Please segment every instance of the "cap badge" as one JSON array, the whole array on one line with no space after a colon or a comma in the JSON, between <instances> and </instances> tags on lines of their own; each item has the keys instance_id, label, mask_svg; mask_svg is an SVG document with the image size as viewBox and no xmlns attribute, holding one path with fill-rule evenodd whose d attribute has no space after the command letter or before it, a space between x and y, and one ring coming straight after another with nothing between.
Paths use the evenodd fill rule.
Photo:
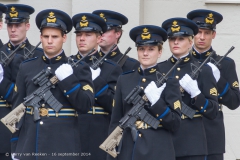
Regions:
<instances>
[{"instance_id":1,"label":"cap badge","mask_svg":"<svg viewBox=\"0 0 240 160\"><path fill-rule=\"evenodd\" d=\"M18 17L18 12L17 12L15 7L11 7L11 12L10 10L9 14L11 18L16 17Z\"/></svg>"},{"instance_id":2,"label":"cap badge","mask_svg":"<svg viewBox=\"0 0 240 160\"><path fill-rule=\"evenodd\" d=\"M149 33L147 28L145 28L144 27L143 32L141 35L142 40L146 39L150 39L151 38L151 34Z\"/></svg>"},{"instance_id":3,"label":"cap badge","mask_svg":"<svg viewBox=\"0 0 240 160\"><path fill-rule=\"evenodd\" d=\"M106 22L106 18L105 18L103 13L100 13L100 17L104 19L105 23Z\"/></svg>"},{"instance_id":4,"label":"cap badge","mask_svg":"<svg viewBox=\"0 0 240 160\"><path fill-rule=\"evenodd\" d=\"M82 16L82 20L80 22L80 27L88 27L88 21L86 16L84 16L86 15Z\"/></svg>"},{"instance_id":5,"label":"cap badge","mask_svg":"<svg viewBox=\"0 0 240 160\"><path fill-rule=\"evenodd\" d=\"M205 18L205 23L209 24L213 24L214 21L213 14L211 13L207 15L209 16Z\"/></svg>"},{"instance_id":6,"label":"cap badge","mask_svg":"<svg viewBox=\"0 0 240 160\"><path fill-rule=\"evenodd\" d=\"M56 18L53 12L50 12L48 17L47 20L48 23L55 23L57 19Z\"/></svg>"},{"instance_id":7,"label":"cap badge","mask_svg":"<svg viewBox=\"0 0 240 160\"><path fill-rule=\"evenodd\" d=\"M173 21L173 26L172 24L171 31L174 32L179 32L180 30L180 26L176 23L179 23L177 21Z\"/></svg>"}]
</instances>

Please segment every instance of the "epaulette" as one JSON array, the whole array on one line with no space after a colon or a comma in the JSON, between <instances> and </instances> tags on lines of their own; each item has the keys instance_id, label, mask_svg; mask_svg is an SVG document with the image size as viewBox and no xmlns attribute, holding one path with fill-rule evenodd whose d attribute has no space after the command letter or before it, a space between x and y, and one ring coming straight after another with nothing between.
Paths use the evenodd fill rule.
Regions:
<instances>
[{"instance_id":1,"label":"epaulette","mask_svg":"<svg viewBox=\"0 0 240 160\"><path fill-rule=\"evenodd\" d=\"M122 75L124 75L135 72L137 70L130 70L132 71L128 71L121 74Z\"/></svg>"},{"instance_id":2,"label":"epaulette","mask_svg":"<svg viewBox=\"0 0 240 160\"><path fill-rule=\"evenodd\" d=\"M106 59L103 61L106 62L115 66L116 65L113 61Z\"/></svg>"},{"instance_id":3,"label":"epaulette","mask_svg":"<svg viewBox=\"0 0 240 160\"><path fill-rule=\"evenodd\" d=\"M22 62L23 63L24 63L37 59L39 57L34 57L29 59L28 59Z\"/></svg>"}]
</instances>

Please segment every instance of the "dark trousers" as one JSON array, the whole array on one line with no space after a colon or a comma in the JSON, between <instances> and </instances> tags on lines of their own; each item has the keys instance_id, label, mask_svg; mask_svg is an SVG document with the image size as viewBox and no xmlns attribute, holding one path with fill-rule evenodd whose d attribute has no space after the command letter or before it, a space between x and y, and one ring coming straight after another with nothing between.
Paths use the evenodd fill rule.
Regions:
<instances>
[{"instance_id":1,"label":"dark trousers","mask_svg":"<svg viewBox=\"0 0 240 160\"><path fill-rule=\"evenodd\" d=\"M176 160L207 160L205 158L207 157L205 156L189 156L185 157L176 157Z\"/></svg>"},{"instance_id":2,"label":"dark trousers","mask_svg":"<svg viewBox=\"0 0 240 160\"><path fill-rule=\"evenodd\" d=\"M11 153L0 153L0 160L12 160L11 155Z\"/></svg>"},{"instance_id":3,"label":"dark trousers","mask_svg":"<svg viewBox=\"0 0 240 160\"><path fill-rule=\"evenodd\" d=\"M223 160L224 158L223 154L216 154L214 155L208 155L206 159L207 160Z\"/></svg>"}]
</instances>

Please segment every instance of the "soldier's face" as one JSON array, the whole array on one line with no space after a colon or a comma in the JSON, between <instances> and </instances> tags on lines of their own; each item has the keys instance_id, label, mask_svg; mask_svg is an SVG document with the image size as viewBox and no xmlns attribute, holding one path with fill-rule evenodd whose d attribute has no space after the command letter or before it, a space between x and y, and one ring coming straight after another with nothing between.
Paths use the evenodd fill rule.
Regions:
<instances>
[{"instance_id":1,"label":"soldier's face","mask_svg":"<svg viewBox=\"0 0 240 160\"><path fill-rule=\"evenodd\" d=\"M26 34L30 27L30 24L28 23L26 23L22 22L24 23L20 23L14 24L8 23L7 26L8 35L11 42L15 45L19 44L25 40L26 38Z\"/></svg>"},{"instance_id":2,"label":"soldier's face","mask_svg":"<svg viewBox=\"0 0 240 160\"><path fill-rule=\"evenodd\" d=\"M158 46L141 46L137 48L138 55L138 59L140 63L143 68L144 69L145 69L154 65L157 63L158 58L160 58L162 52L163 51L158 49Z\"/></svg>"},{"instance_id":3,"label":"soldier's face","mask_svg":"<svg viewBox=\"0 0 240 160\"><path fill-rule=\"evenodd\" d=\"M194 37L194 46L199 52L203 52L207 50L211 47L212 40L215 38L216 34L216 32L211 30L205 29L199 29L199 30L198 34Z\"/></svg>"},{"instance_id":4,"label":"soldier's face","mask_svg":"<svg viewBox=\"0 0 240 160\"><path fill-rule=\"evenodd\" d=\"M43 28L42 31L40 38L41 40L43 49L45 54L50 58L51 58L59 54L62 50L63 43L65 43L67 39L67 35L66 34L62 35L62 33L60 29L52 28Z\"/></svg>"},{"instance_id":5,"label":"soldier's face","mask_svg":"<svg viewBox=\"0 0 240 160\"><path fill-rule=\"evenodd\" d=\"M117 44L118 38L119 38L121 34L120 32L116 32L114 31L116 30L112 29L110 30L109 30L102 35L101 40L99 44L100 47L103 48L107 47L108 48L112 46L113 44Z\"/></svg>"},{"instance_id":6,"label":"soldier's face","mask_svg":"<svg viewBox=\"0 0 240 160\"><path fill-rule=\"evenodd\" d=\"M178 58L179 58L189 53L190 48L191 50L192 44L192 40L189 39L189 37L177 36L179 37L171 37L168 39L169 43L170 51L171 49L172 54Z\"/></svg>"},{"instance_id":7,"label":"soldier's face","mask_svg":"<svg viewBox=\"0 0 240 160\"><path fill-rule=\"evenodd\" d=\"M101 38L100 33L98 36L98 33L92 32L80 32L76 33L76 44L81 54L85 55L91 50L94 48L97 49L99 43Z\"/></svg>"}]
</instances>

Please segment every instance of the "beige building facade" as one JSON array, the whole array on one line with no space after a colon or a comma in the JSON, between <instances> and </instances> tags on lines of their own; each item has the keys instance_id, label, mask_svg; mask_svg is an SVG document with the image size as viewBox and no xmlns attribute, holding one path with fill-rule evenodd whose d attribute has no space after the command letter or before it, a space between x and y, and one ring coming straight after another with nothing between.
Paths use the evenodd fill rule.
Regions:
<instances>
[{"instance_id":1,"label":"beige building facade","mask_svg":"<svg viewBox=\"0 0 240 160\"><path fill-rule=\"evenodd\" d=\"M223 15L223 21L217 25L217 35L213 43L213 47L219 55L225 54L231 46L235 46L235 48L229 56L235 60L238 75L240 75L240 52L240 28L239 30L240 22L240 0L0 0L0 3L7 4L16 3L23 4L27 4L35 8L35 12L30 18L31 28L27 36L32 45L36 45L39 41L40 32L39 31L35 24L35 20L36 14L42 10L51 8L63 10L68 13L71 17L78 13L90 13L95 10L100 9L107 9L119 12L127 16L129 20L128 24L123 27L124 32L119 45L121 51L123 52L130 46L133 48L128 55L137 58L135 45L129 37L129 33L130 29L136 26L144 24L148 24L161 26L162 22L168 18L177 17L185 17L189 11L196 9L208 9L217 11ZM225 160L233 160L240 159L240 108L233 111L230 110L225 107L223 110L225 116L226 142L226 149ZM68 39L64 46L65 52L69 55L78 53L76 47L74 29L68 35ZM169 50L168 43L164 43L163 55L159 61L165 60L172 55ZM6 29L6 23L0 32L1 38L4 43L8 42L8 37Z\"/></svg>"}]
</instances>

